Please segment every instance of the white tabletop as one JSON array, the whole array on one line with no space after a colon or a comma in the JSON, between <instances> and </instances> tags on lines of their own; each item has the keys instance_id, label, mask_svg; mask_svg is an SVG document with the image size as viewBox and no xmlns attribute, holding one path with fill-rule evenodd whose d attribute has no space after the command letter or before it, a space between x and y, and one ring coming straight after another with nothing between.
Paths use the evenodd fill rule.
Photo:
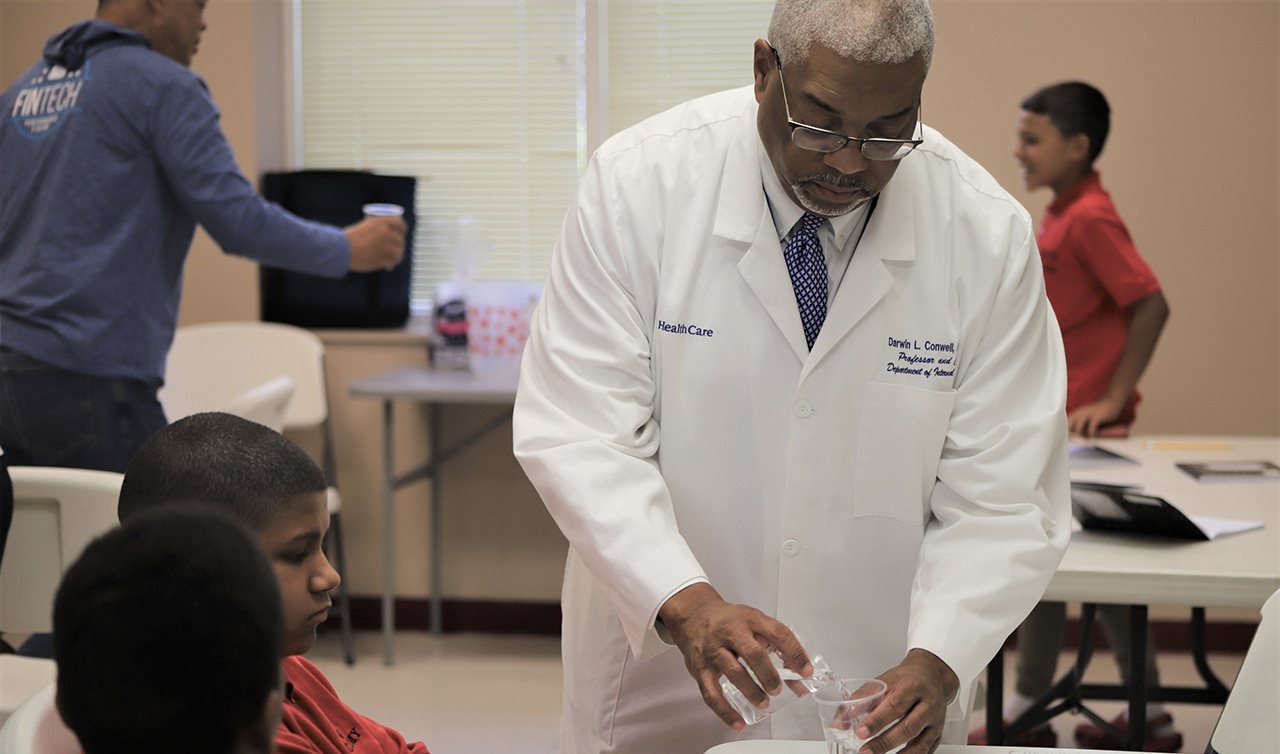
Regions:
<instances>
[{"instance_id":1,"label":"white tabletop","mask_svg":"<svg viewBox=\"0 0 1280 754\"><path fill-rule=\"evenodd\" d=\"M1142 492L1163 497L1186 514L1264 521L1264 529L1229 535L1210 542L1179 542L1094 532L1074 532L1067 552L1045 595L1051 600L1173 605L1258 608L1280 587L1280 482L1201 483L1175 467L1175 463L1191 461L1262 460L1280 461L1280 439L1251 437L1187 437L1161 436L1097 442L1100 446L1139 460L1142 464L1073 469L1072 479L1142 486ZM1147 448L1147 442L1223 442L1231 446L1226 450L1168 450Z\"/></svg>"},{"instance_id":2,"label":"white tabletop","mask_svg":"<svg viewBox=\"0 0 1280 754\"><path fill-rule=\"evenodd\" d=\"M825 741L752 740L727 743L709 749L705 754L828 754ZM990 746L942 745L937 749L936 754L1101 754L1106 754L1105 750L1091 750L1087 752L1076 749L1044 749L1019 746Z\"/></svg>"},{"instance_id":3,"label":"white tabletop","mask_svg":"<svg viewBox=\"0 0 1280 754\"><path fill-rule=\"evenodd\" d=\"M357 397L442 403L484 403L513 404L518 380L518 370L510 370L491 373L467 371L437 371L424 366L412 366L385 372L353 382L349 387L350 394Z\"/></svg>"}]
</instances>

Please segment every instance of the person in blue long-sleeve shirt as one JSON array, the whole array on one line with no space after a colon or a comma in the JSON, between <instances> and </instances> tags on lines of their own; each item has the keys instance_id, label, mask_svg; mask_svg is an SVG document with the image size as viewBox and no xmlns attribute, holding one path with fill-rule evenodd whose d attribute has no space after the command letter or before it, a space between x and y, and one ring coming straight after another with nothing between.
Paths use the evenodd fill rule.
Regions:
<instances>
[{"instance_id":1,"label":"person in blue long-sleeve shirt","mask_svg":"<svg viewBox=\"0 0 1280 754\"><path fill-rule=\"evenodd\" d=\"M72 26L48 40L42 57L0 97L0 386L0 443L10 464L67 466L123 472L136 449L166 422L156 395L177 322L183 266L198 222L225 251L274 266L327 276L394 267L403 255L405 226L399 218L372 218L344 229L303 220L260 198L238 168L205 83L188 68L204 27L204 0L101 0L96 17Z\"/></svg>"}]
</instances>

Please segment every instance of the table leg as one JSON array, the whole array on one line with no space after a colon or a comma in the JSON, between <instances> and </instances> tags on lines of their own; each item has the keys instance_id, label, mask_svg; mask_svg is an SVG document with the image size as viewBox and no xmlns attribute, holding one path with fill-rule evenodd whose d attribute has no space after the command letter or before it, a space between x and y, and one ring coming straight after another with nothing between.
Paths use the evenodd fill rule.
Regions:
<instances>
[{"instance_id":1,"label":"table leg","mask_svg":"<svg viewBox=\"0 0 1280 754\"><path fill-rule=\"evenodd\" d=\"M431 474L431 526L430 559L431 567L430 628L431 634L439 636L442 632L442 514L440 469L436 466ZM440 437L441 425L439 404L433 402L428 404L430 438L429 443L431 455L430 463L434 466L436 459L440 458Z\"/></svg>"},{"instance_id":2,"label":"table leg","mask_svg":"<svg viewBox=\"0 0 1280 754\"><path fill-rule=\"evenodd\" d=\"M384 505L383 518L383 589L382 602L383 658L386 667L394 664L395 601L395 558L394 553L395 533L394 508L395 486L393 437L393 401L387 398L383 403L384 479L383 501Z\"/></svg>"},{"instance_id":3,"label":"table leg","mask_svg":"<svg viewBox=\"0 0 1280 754\"><path fill-rule=\"evenodd\" d=\"M1134 751L1142 751L1145 739L1147 691L1146 665L1148 622L1148 607L1144 605L1131 605L1130 630L1129 697L1129 725L1128 748Z\"/></svg>"},{"instance_id":4,"label":"table leg","mask_svg":"<svg viewBox=\"0 0 1280 754\"><path fill-rule=\"evenodd\" d=\"M1191 638L1193 659L1198 672L1205 683L1205 697L1201 701L1214 704L1224 704L1229 694L1229 690L1213 671L1207 662L1206 639L1206 611L1204 607L1193 607L1191 615Z\"/></svg>"},{"instance_id":5,"label":"table leg","mask_svg":"<svg viewBox=\"0 0 1280 754\"><path fill-rule=\"evenodd\" d=\"M986 713L986 725L987 737L986 746L1002 746L1004 737L1003 724L1003 646L996 653L987 666Z\"/></svg>"}]
</instances>

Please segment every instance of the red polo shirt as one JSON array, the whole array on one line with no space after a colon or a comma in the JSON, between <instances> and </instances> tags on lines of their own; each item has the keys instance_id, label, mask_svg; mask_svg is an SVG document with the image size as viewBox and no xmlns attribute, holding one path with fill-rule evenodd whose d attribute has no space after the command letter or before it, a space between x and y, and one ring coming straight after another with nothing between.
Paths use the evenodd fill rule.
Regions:
<instances>
[{"instance_id":1,"label":"red polo shirt","mask_svg":"<svg viewBox=\"0 0 1280 754\"><path fill-rule=\"evenodd\" d=\"M1100 175L1095 171L1082 178L1047 207L1037 237L1045 275L1046 291L1062 331L1068 371L1067 412L1100 399L1106 392L1125 345L1130 318L1129 308L1136 302L1160 290L1160 284L1135 247L1108 194L1100 185ZM1113 426L1126 427L1133 422L1140 396L1136 390Z\"/></svg>"},{"instance_id":2,"label":"red polo shirt","mask_svg":"<svg viewBox=\"0 0 1280 754\"><path fill-rule=\"evenodd\" d=\"M397 732L355 712L341 701L330 683L316 666L299 656L288 656L281 662L286 684L283 714L277 734L277 747L279 754L428 754L426 746L420 742L410 744Z\"/></svg>"}]
</instances>

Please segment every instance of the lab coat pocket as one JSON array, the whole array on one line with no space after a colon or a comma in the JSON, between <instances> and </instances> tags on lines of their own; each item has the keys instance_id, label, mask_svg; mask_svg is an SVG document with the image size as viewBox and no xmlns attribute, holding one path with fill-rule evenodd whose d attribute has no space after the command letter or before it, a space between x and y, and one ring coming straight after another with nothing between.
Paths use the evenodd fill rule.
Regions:
<instances>
[{"instance_id":1,"label":"lab coat pocket","mask_svg":"<svg viewBox=\"0 0 1280 754\"><path fill-rule=\"evenodd\" d=\"M886 516L914 525L923 525L927 519L927 499L935 483L939 457L946 434L955 397L955 390L931 390L898 384L871 382L866 385L860 419L853 491L855 516Z\"/></svg>"}]
</instances>

